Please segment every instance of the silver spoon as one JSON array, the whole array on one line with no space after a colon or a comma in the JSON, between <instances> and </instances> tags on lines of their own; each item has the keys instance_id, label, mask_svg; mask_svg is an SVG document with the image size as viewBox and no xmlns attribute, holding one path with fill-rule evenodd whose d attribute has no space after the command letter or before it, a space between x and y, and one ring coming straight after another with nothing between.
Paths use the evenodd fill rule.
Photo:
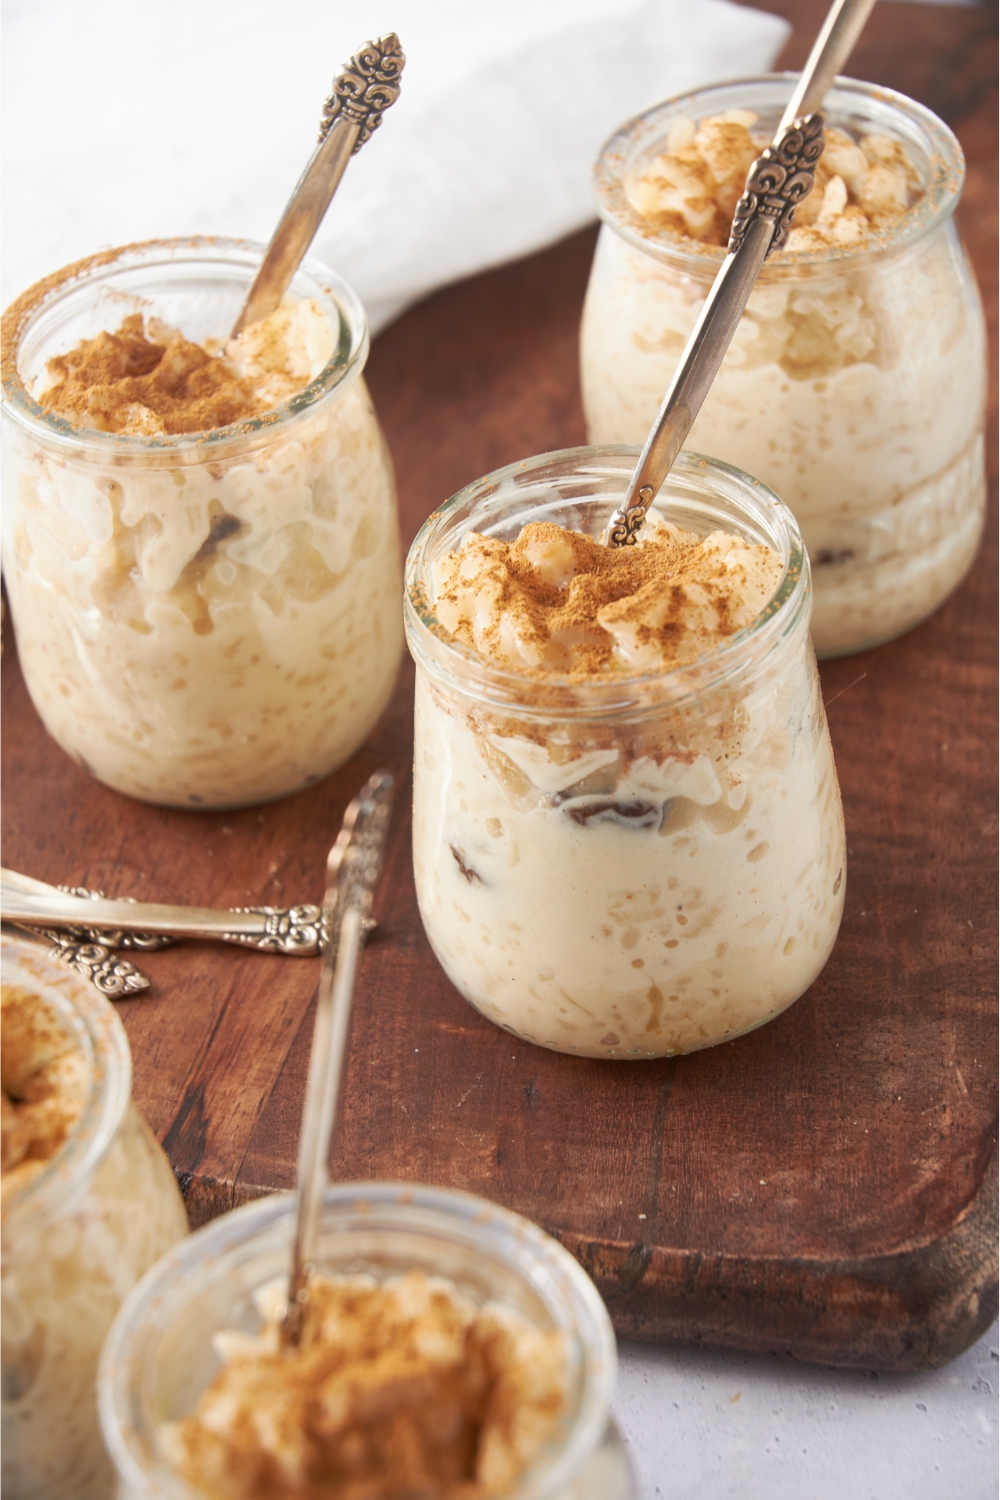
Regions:
<instances>
[{"instance_id":1,"label":"silver spoon","mask_svg":"<svg viewBox=\"0 0 1000 1500\"><path fill-rule=\"evenodd\" d=\"M321 121L318 146L309 161L278 224L242 310L232 330L233 338L247 325L260 321L276 309L323 219L349 161L380 125L383 113L398 99L405 58L396 35L392 33L364 45L335 79Z\"/></svg>"},{"instance_id":2,"label":"silver spoon","mask_svg":"<svg viewBox=\"0 0 1000 1500\"><path fill-rule=\"evenodd\" d=\"M385 770L374 773L347 809L341 830L327 860L327 888L322 911L332 936L321 974L299 1145L297 1172L298 1205L287 1310L282 1325L282 1345L297 1345L301 1334L303 1309L308 1298L308 1279L318 1256L320 1218L327 1177L327 1160L338 1098L357 969L366 934L373 924L370 915L374 889L380 869L393 798L393 777Z\"/></svg>"},{"instance_id":3,"label":"silver spoon","mask_svg":"<svg viewBox=\"0 0 1000 1500\"><path fill-rule=\"evenodd\" d=\"M328 941L319 906L301 903L287 908L263 906L223 910L138 902L128 898L106 899L102 893L81 888L58 888L4 868L0 872L0 915L3 921L48 932L59 928L64 936L77 936L110 948L155 949L182 938L214 939L255 948L264 952L310 957L324 950Z\"/></svg>"},{"instance_id":4,"label":"silver spoon","mask_svg":"<svg viewBox=\"0 0 1000 1500\"><path fill-rule=\"evenodd\" d=\"M681 358L629 484L623 504L611 515L605 539L609 546L633 545L648 511L679 453L726 354L765 259L785 241L796 207L813 187L815 166L823 150L823 116L818 112L826 92L851 52L876 0L834 0L772 143L752 165L734 217L728 251Z\"/></svg>"}]
</instances>

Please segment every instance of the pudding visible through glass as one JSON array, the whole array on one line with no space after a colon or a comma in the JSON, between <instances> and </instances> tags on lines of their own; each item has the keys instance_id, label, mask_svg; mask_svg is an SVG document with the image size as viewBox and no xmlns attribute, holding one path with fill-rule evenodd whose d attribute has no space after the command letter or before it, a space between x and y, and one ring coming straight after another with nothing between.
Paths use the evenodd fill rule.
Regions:
<instances>
[{"instance_id":1,"label":"pudding visible through glass","mask_svg":"<svg viewBox=\"0 0 1000 1500\"><path fill-rule=\"evenodd\" d=\"M597 538L624 493L635 455L625 451L580 449L530 460L471 485L429 520L411 550L406 574L406 631L417 664L413 849L418 901L430 943L454 985L486 1016L528 1041L591 1057L649 1058L696 1050L737 1036L775 1016L805 991L825 964L837 935L844 899L845 843L838 785L809 635L809 568L793 518L764 487L712 461L683 454L658 502L662 516L697 538L723 533L738 547L770 553L777 585L752 616L670 669L633 671L623 663L597 676L499 662L454 633L454 610L435 605L441 578L451 578L467 531L514 543L526 523L543 521ZM624 636L619 605L610 617Z\"/></svg>"},{"instance_id":2,"label":"pudding visible through glass","mask_svg":"<svg viewBox=\"0 0 1000 1500\"><path fill-rule=\"evenodd\" d=\"M813 640L820 656L853 652L898 635L933 611L965 575L978 545L984 514L985 332L981 304L952 219L965 172L961 151L952 133L930 111L888 90L843 79L828 95L830 136L818 186L797 213L788 244L766 263L725 360L690 434L690 445L762 479L791 508L801 528L814 574ZM643 443L724 255L720 226L738 190L734 173L775 126L792 85L789 75L719 85L669 102L628 123L607 143L595 168L595 190L602 226L585 305L581 334L581 374L588 435L594 443ZM719 181L700 182L713 160Z\"/></svg>"},{"instance_id":3,"label":"pudding visible through glass","mask_svg":"<svg viewBox=\"0 0 1000 1500\"><path fill-rule=\"evenodd\" d=\"M259 248L238 241L161 241L92 258L27 292L5 315L3 564L21 664L30 694L49 733L88 771L115 789L145 800L179 806L225 807L267 801L319 780L350 756L374 726L391 693L402 647L398 529L392 466L361 375L369 344L363 310L348 286L316 263L304 262L279 312L226 347L226 338L259 263ZM191 431L190 422L226 418L225 425ZM105 385L98 384L103 361L113 365Z\"/></svg>"},{"instance_id":4,"label":"pudding visible through glass","mask_svg":"<svg viewBox=\"0 0 1000 1500\"><path fill-rule=\"evenodd\" d=\"M4 1133L2 1265L2 1469L4 1494L36 1500L105 1500L114 1478L99 1432L96 1403L96 1369L102 1343L123 1298L148 1267L188 1232L186 1211L170 1166L153 1135L130 1102L131 1061L124 1031L111 1005L73 971L49 959L37 945L4 937L2 941Z\"/></svg>"},{"instance_id":5,"label":"pudding visible through glass","mask_svg":"<svg viewBox=\"0 0 1000 1500\"><path fill-rule=\"evenodd\" d=\"M608 1410L615 1380L615 1342L608 1315L591 1281L566 1250L532 1223L479 1198L416 1185L350 1183L327 1187L317 1259L318 1315L296 1352L275 1353L294 1230L294 1197L266 1198L214 1220L159 1262L125 1304L106 1343L99 1378L102 1427L118 1472L121 1500L165 1500L333 1494L398 1497L411 1494L393 1467L408 1442L418 1445L404 1470L412 1483L425 1461L440 1471L433 1493L465 1500L636 1500L628 1461ZM478 1382L492 1398L488 1410L475 1407ZM232 1444L246 1410L254 1430ZM257 1465L267 1451L264 1485Z\"/></svg>"}]
</instances>

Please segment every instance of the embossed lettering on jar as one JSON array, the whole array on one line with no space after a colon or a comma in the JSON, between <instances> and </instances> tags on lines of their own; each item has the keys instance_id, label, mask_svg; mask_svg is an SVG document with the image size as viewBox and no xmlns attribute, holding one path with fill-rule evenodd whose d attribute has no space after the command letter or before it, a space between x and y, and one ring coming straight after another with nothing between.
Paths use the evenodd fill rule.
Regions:
<instances>
[{"instance_id":1,"label":"embossed lettering on jar","mask_svg":"<svg viewBox=\"0 0 1000 1500\"><path fill-rule=\"evenodd\" d=\"M844 79L827 97L828 141L818 188L798 213L789 247L768 260L725 361L690 435L690 446L740 467L767 483L794 511L810 554L814 584L813 639L821 657L859 650L902 633L930 614L961 581L979 544L984 512L985 334L980 299L952 220L965 172L961 151L952 133L928 110L889 90ZM591 442L637 443L645 438L725 251L725 229L753 151L731 161L727 123L760 142L772 134L792 84L789 74L722 85L667 102L623 126L604 148L594 172L601 229L580 332L583 398ZM707 197L691 171L723 184ZM895 166L909 185L901 199Z\"/></svg>"},{"instance_id":2,"label":"embossed lettering on jar","mask_svg":"<svg viewBox=\"0 0 1000 1500\"><path fill-rule=\"evenodd\" d=\"M349 757L366 737L388 702L402 649L398 524L391 462L361 374L369 344L363 309L350 288L318 263L305 260L288 291L289 346L304 372L296 386L261 372L255 349L246 350L246 375L268 409L205 431L157 430L157 418L137 402L121 430L90 430L86 422L102 420L98 391L75 420L42 407L51 362L131 319L179 330L192 347L226 339L259 264L260 246L217 240L156 242L92 258L29 291L5 314L3 562L21 664L30 694L49 732L85 769L115 789L148 801L183 806L225 807L267 801L321 779Z\"/></svg>"},{"instance_id":3,"label":"embossed lettering on jar","mask_svg":"<svg viewBox=\"0 0 1000 1500\"><path fill-rule=\"evenodd\" d=\"M845 850L840 797L809 633L810 573L794 518L765 488L721 464L682 453L658 502L664 516L689 533L722 533L773 552L780 582L762 611L711 649L668 671L642 666L643 630L636 632L636 674L582 679L501 667L445 627L436 589L469 531L512 543L527 522L550 521L597 538L624 495L635 451L578 449L528 460L470 485L427 521L410 551L404 588L408 642L417 664L413 847L417 894L427 937L451 981L482 1014L528 1041L593 1057L648 1058L695 1050L738 1036L778 1014L808 988L827 960L838 930L844 900Z\"/></svg>"}]
</instances>

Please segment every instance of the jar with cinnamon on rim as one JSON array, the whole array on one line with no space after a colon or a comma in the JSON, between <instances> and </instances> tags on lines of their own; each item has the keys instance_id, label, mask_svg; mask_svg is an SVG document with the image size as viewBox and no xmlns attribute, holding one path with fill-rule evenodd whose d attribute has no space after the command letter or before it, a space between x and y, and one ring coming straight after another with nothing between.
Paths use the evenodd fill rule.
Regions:
<instances>
[{"instance_id":1,"label":"jar with cinnamon on rim","mask_svg":"<svg viewBox=\"0 0 1000 1500\"><path fill-rule=\"evenodd\" d=\"M210 381L229 356L226 341L260 263L262 248L240 240L166 240L104 253L70 267L22 295L5 314L3 567L21 664L30 695L48 731L87 771L118 791L151 802L187 807L235 807L278 798L319 780L353 754L379 718L392 689L402 648L398 524L391 462L361 374L368 351L367 323L358 298L339 277L311 259L303 262L277 315L246 332L236 390ZM110 335L121 368L102 370Z\"/></svg>"},{"instance_id":2,"label":"jar with cinnamon on rim","mask_svg":"<svg viewBox=\"0 0 1000 1500\"><path fill-rule=\"evenodd\" d=\"M962 152L953 134L934 114L908 98L874 85L840 78L825 102L828 141L814 191L798 211L788 245L767 261L725 360L690 434L690 445L759 477L791 507L802 530L814 573L813 639L820 657L856 652L902 634L931 613L960 582L975 555L984 518L985 327L979 296L952 218L965 178ZM644 441L725 253L727 227L750 159L772 135L794 82L793 74L724 83L671 100L624 124L602 149L593 176L601 228L581 328L581 373L588 434L593 443ZM741 134L743 153L736 162L727 153Z\"/></svg>"},{"instance_id":3,"label":"jar with cinnamon on rim","mask_svg":"<svg viewBox=\"0 0 1000 1500\"><path fill-rule=\"evenodd\" d=\"M582 1056L637 1060L689 1052L740 1036L773 1017L802 995L824 966L837 936L845 893L845 842L839 791L809 632L810 572L794 517L763 485L713 460L682 453L656 505L661 516L697 539L714 535L766 551L774 566L774 591L753 617L672 669L643 666L643 637L670 636L669 609L633 632L636 667L611 673L540 671L495 660L455 633L453 608L442 608L442 578L455 578L468 532L512 544L529 522L545 522L597 539L625 493L639 450L578 448L525 460L471 484L428 519L411 548L404 577L407 639L416 663L413 848L417 895L427 938L452 983L482 1014L526 1041ZM503 610L481 622L484 644L525 634L525 624ZM665 592L652 585L653 603L680 587L695 601L698 589L680 579ZM572 648L582 627L566 613L562 632ZM469 595L485 600L494 583L469 580Z\"/></svg>"}]
</instances>

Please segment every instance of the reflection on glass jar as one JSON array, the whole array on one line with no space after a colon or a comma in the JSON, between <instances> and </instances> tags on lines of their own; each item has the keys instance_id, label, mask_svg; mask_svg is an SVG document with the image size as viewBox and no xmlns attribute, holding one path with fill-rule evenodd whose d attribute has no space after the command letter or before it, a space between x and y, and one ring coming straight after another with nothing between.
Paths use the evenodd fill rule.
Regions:
<instances>
[{"instance_id":1,"label":"reflection on glass jar","mask_svg":"<svg viewBox=\"0 0 1000 1500\"><path fill-rule=\"evenodd\" d=\"M163 432L90 430L38 405L51 360L139 315L198 344L226 338L260 262L260 246L216 239L156 242L94 257L29 290L5 315L3 564L21 662L30 694L49 733L88 771L117 790L154 803L223 807L267 801L323 778L357 750L386 706L402 652L398 528L391 463L361 373L369 349L364 312L350 288L319 264L306 260L289 288L290 306L310 306L318 326L319 372L294 394L258 415L207 431Z\"/></svg>"},{"instance_id":2,"label":"reflection on glass jar","mask_svg":"<svg viewBox=\"0 0 1000 1500\"><path fill-rule=\"evenodd\" d=\"M810 986L833 949L844 902L845 850L841 803L809 631L810 571L793 517L762 485L712 460L682 453L658 502L660 513L700 537L719 531L771 549L781 580L775 595L753 622L677 670L577 682L504 670L444 630L434 608L442 561L469 531L510 541L528 521L550 521L597 538L625 493L638 450L580 449L529 459L468 486L428 520L411 549L404 582L408 642L417 664L413 842L417 895L427 937L450 979L483 1014L527 1041L592 1057L648 1058L695 1050L738 1036L778 1014Z\"/></svg>"},{"instance_id":3,"label":"reflection on glass jar","mask_svg":"<svg viewBox=\"0 0 1000 1500\"><path fill-rule=\"evenodd\" d=\"M2 938L4 1133L2 1248L2 1469L4 1493L29 1500L103 1500L113 1479L98 1427L95 1380L100 1347L122 1300L149 1266L188 1232L186 1213L174 1176L159 1145L130 1102L131 1061L126 1037L112 1006L73 971L50 960L37 945ZM56 1124L48 1155L44 1133Z\"/></svg>"},{"instance_id":4,"label":"reflection on glass jar","mask_svg":"<svg viewBox=\"0 0 1000 1500\"><path fill-rule=\"evenodd\" d=\"M424 1187L387 1184L342 1184L327 1188L317 1269L325 1276L364 1276L383 1284L413 1271L440 1279L477 1307L499 1307L543 1333L559 1335L565 1349L565 1397L562 1414L545 1445L507 1497L516 1500L635 1500L629 1464L608 1412L617 1370L614 1337L606 1310L592 1283L569 1253L529 1221L470 1195ZM233 1500L244 1492L234 1475L195 1488L179 1476L171 1458L170 1425L189 1414L222 1365L221 1353L238 1345L232 1334L258 1335L262 1326L260 1291L287 1279L296 1200L281 1194L217 1218L161 1260L124 1304L107 1341L99 1375L101 1421L120 1478L122 1500L189 1500L223 1491ZM277 1485L267 1493L289 1497L298 1490ZM261 1419L260 1430L279 1434L280 1427Z\"/></svg>"},{"instance_id":5,"label":"reflection on glass jar","mask_svg":"<svg viewBox=\"0 0 1000 1500\"><path fill-rule=\"evenodd\" d=\"M929 111L892 91L844 80L827 95L827 123L861 142L875 138L900 143L916 196L906 213L873 217L882 226L821 248L776 253L764 268L726 359L690 435L691 447L736 465L766 482L797 515L813 566L813 639L821 657L863 649L909 629L936 608L966 573L978 544L984 513L985 334L979 297L952 219L965 172L961 151L952 133ZM581 337L582 383L589 438L595 443L643 442L725 252L723 246L699 242L649 218L639 184L681 122L748 110L769 137L789 96L792 74L711 87L659 106L622 127L603 149L594 173L602 227L586 300Z\"/></svg>"}]
</instances>

